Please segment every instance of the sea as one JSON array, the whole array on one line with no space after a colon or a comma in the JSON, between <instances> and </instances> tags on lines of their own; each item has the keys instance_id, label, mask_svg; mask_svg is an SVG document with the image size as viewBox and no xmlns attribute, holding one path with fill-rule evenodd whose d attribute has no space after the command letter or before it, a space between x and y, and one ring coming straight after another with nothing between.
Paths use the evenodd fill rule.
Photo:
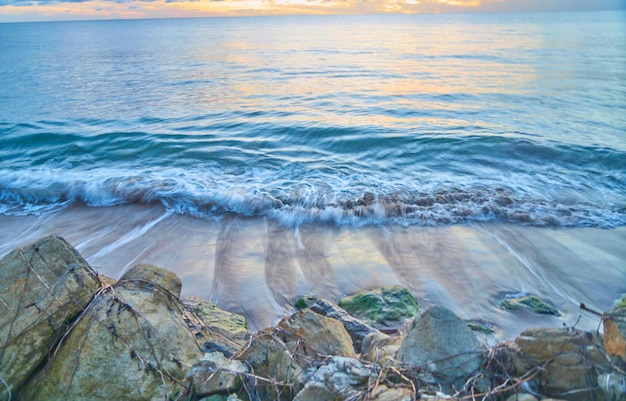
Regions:
<instances>
[{"instance_id":1,"label":"sea","mask_svg":"<svg viewBox=\"0 0 626 401\"><path fill-rule=\"evenodd\" d=\"M497 308L497 293L537 293L569 313L569 320L523 315L530 324L573 325L581 316L578 301L606 310L626 287L626 58L626 11L409 15L302 16L90 21L0 24L0 255L41 235L62 234L100 271L118 278L133 262L149 261L180 273L189 291L249 317L252 328L269 325L288 311L295 296L310 293L334 299L377 284L405 284L423 303L442 303L465 317L494 321L507 337L519 332L521 318ZM587 316L589 328L598 322Z\"/></svg>"}]
</instances>

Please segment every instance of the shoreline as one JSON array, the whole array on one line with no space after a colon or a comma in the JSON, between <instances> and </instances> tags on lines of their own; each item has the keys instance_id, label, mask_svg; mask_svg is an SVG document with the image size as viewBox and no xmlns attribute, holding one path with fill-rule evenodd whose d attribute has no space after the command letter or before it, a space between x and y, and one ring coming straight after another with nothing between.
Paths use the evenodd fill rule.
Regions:
<instances>
[{"instance_id":1,"label":"shoreline","mask_svg":"<svg viewBox=\"0 0 626 401\"><path fill-rule=\"evenodd\" d=\"M245 401L272 400L317 401L321 399L385 401L499 399L510 401L622 399L626 392L623 370L625 358L626 312L624 304L602 314L603 335L571 328L554 329L537 327L523 331L515 340L486 344L468 324L444 306L421 309L416 300L402 285L364 291L335 303L309 297L298 301L298 311L280 320L277 324L255 332L249 331L244 317L220 309L214 304L196 297L181 297L182 282L174 273L150 264L135 264L117 280L97 274L75 248L59 236L50 236L13 251L0 260L2 299L0 362L0 398L37 400L66 399L174 399L182 401ZM388 327L399 327L394 333L385 333Z\"/></svg>"},{"instance_id":2,"label":"shoreline","mask_svg":"<svg viewBox=\"0 0 626 401\"><path fill-rule=\"evenodd\" d=\"M220 308L245 315L252 331L271 326L293 311L293 301L301 295L317 295L336 302L342 297L365 289L398 284L407 287L424 307L440 304L465 319L483 320L494 323L496 339L512 339L525 329L532 327L573 327L596 331L600 322L597 316L579 309L580 302L599 311L610 309L613 301L626 291L623 285L626 274L626 227L612 229L576 228L541 228L502 223L484 223L431 227L372 226L359 228L310 225L287 228L261 218L226 217L219 222L166 213L159 207L127 205L107 208L76 206L45 216L0 216L0 257L15 248L47 235L56 234L68 239L99 273L118 279L132 264L149 263L169 269L183 280L183 295L193 295L215 302ZM521 311L504 311L496 305L502 293L529 292L547 300L561 312L561 317L538 315Z\"/></svg>"}]
</instances>

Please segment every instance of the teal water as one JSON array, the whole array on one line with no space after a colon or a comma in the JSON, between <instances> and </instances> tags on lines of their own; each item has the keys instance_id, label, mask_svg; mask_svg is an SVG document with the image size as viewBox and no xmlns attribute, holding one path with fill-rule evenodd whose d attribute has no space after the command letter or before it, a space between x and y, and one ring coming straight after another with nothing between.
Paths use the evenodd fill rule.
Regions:
<instances>
[{"instance_id":1,"label":"teal water","mask_svg":"<svg viewBox=\"0 0 626 401\"><path fill-rule=\"evenodd\" d=\"M611 228L626 223L626 12L384 16L286 17L0 24L0 213L7 215L43 215L78 203L96 207L124 204L162 205L171 212L219 220L225 215L262 216L293 227L306 222L356 226L376 224L441 225L479 221L500 221L526 225Z\"/></svg>"}]
</instances>

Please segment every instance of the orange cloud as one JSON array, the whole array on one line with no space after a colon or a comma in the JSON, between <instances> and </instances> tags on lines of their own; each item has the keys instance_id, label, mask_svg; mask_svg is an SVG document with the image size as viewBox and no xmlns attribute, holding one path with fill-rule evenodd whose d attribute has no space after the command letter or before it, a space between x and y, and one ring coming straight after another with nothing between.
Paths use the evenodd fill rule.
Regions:
<instances>
[{"instance_id":1,"label":"orange cloud","mask_svg":"<svg viewBox=\"0 0 626 401\"><path fill-rule=\"evenodd\" d=\"M523 11L565 9L571 9L575 5L577 9L606 7L611 8L620 8L620 0L581 0L574 2L567 0L0 0L0 22L27 20L109 19L116 18L206 17L213 16L244 15L322 14L412 13L434 13L480 11Z\"/></svg>"}]
</instances>

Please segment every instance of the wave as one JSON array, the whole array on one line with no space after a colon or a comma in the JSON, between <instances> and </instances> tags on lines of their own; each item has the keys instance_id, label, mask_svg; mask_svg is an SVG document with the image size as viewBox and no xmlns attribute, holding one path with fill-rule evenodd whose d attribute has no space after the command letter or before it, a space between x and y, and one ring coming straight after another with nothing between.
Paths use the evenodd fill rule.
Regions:
<instances>
[{"instance_id":1,"label":"wave","mask_svg":"<svg viewBox=\"0 0 626 401\"><path fill-rule=\"evenodd\" d=\"M379 224L424 225L428 226L465 223L475 221L502 221L537 226L576 227L586 226L608 228L626 225L626 206L603 202L555 199L548 196L533 196L512 188L475 184L438 185L427 191L397 185L371 182L367 185L328 178L308 181L276 181L266 184L251 182L250 178L260 175L258 171L232 172L213 170L192 171L172 169L157 171L98 170L86 171L55 169L35 169L21 172L3 171L0 181L0 213L7 215L39 215L49 213L77 203L98 207L131 204L161 205L171 212L203 218L219 218L228 214L269 217L289 226L307 223L325 223L357 226Z\"/></svg>"},{"instance_id":2,"label":"wave","mask_svg":"<svg viewBox=\"0 0 626 401\"><path fill-rule=\"evenodd\" d=\"M134 203L163 206L170 211L203 218L218 218L230 213L273 218L289 226L309 222L356 225L378 224L425 225L454 224L475 221L502 221L541 226L577 226L612 227L626 225L626 151L614 147L540 139L519 131L503 133L500 128L457 125L431 132L376 126L327 125L289 122L279 115L279 122L263 121L263 115L254 113L242 119L202 117L168 120L144 117L131 123L109 120L39 121L35 124L0 124L0 213L10 215L44 214L78 203L96 207Z\"/></svg>"}]
</instances>

